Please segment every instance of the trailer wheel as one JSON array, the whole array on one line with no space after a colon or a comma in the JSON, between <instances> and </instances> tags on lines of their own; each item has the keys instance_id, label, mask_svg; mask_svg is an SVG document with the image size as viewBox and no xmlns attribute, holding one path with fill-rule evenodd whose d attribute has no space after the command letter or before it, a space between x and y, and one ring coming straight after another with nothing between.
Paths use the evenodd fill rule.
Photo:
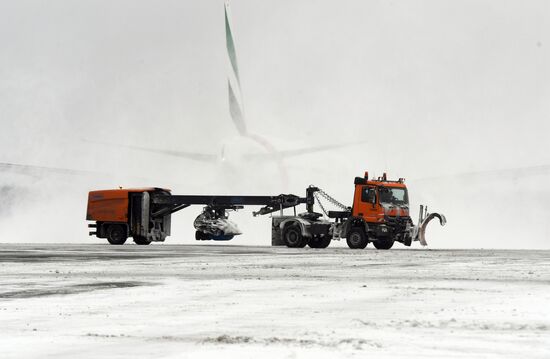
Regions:
<instances>
[{"instance_id":1,"label":"trailer wheel","mask_svg":"<svg viewBox=\"0 0 550 359\"><path fill-rule=\"evenodd\" d=\"M366 234L362 227L353 227L349 232L346 239L349 248L354 249L363 249L367 246L368 242Z\"/></svg>"},{"instance_id":2,"label":"trailer wheel","mask_svg":"<svg viewBox=\"0 0 550 359\"><path fill-rule=\"evenodd\" d=\"M148 245L152 242L146 238L141 236L135 236L134 235L133 240L137 245Z\"/></svg>"},{"instance_id":3,"label":"trailer wheel","mask_svg":"<svg viewBox=\"0 0 550 359\"><path fill-rule=\"evenodd\" d=\"M325 236L314 236L310 239L308 244L310 248L327 248L331 242L332 238L328 235L323 235Z\"/></svg>"},{"instance_id":4,"label":"trailer wheel","mask_svg":"<svg viewBox=\"0 0 550 359\"><path fill-rule=\"evenodd\" d=\"M127 238L125 229L122 225L118 225L114 224L108 227L107 232L107 236L108 242L112 245L120 245L124 244Z\"/></svg>"},{"instance_id":5,"label":"trailer wheel","mask_svg":"<svg viewBox=\"0 0 550 359\"><path fill-rule=\"evenodd\" d=\"M307 243L307 241L302 235L300 226L296 224L292 224L285 227L283 233L283 238L286 245L291 248L304 248Z\"/></svg>"},{"instance_id":6,"label":"trailer wheel","mask_svg":"<svg viewBox=\"0 0 550 359\"><path fill-rule=\"evenodd\" d=\"M301 242L299 246L299 248L304 248L308 244L310 239L306 237L303 237Z\"/></svg>"},{"instance_id":7,"label":"trailer wheel","mask_svg":"<svg viewBox=\"0 0 550 359\"><path fill-rule=\"evenodd\" d=\"M205 232L201 231L196 231L195 234L195 239L198 241L208 241L212 239L212 236L209 234Z\"/></svg>"},{"instance_id":8,"label":"trailer wheel","mask_svg":"<svg viewBox=\"0 0 550 359\"><path fill-rule=\"evenodd\" d=\"M309 240L308 245L311 248L320 248L319 245L319 243L321 239L318 235L313 235L313 237Z\"/></svg>"},{"instance_id":9,"label":"trailer wheel","mask_svg":"<svg viewBox=\"0 0 550 359\"><path fill-rule=\"evenodd\" d=\"M384 239L380 239L378 240L373 242L373 246L374 245L376 249L383 250L387 250L391 248L395 242L393 238L388 238Z\"/></svg>"},{"instance_id":10,"label":"trailer wheel","mask_svg":"<svg viewBox=\"0 0 550 359\"><path fill-rule=\"evenodd\" d=\"M211 238L209 238L207 233L200 231L197 230L195 234L196 241L197 240L208 240Z\"/></svg>"}]
</instances>

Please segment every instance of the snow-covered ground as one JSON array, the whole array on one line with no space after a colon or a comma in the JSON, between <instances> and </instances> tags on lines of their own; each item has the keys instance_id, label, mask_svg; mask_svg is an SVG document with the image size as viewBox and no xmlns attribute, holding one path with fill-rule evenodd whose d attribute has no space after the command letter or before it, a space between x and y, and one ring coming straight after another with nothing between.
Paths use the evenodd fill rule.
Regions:
<instances>
[{"instance_id":1,"label":"snow-covered ground","mask_svg":"<svg viewBox=\"0 0 550 359\"><path fill-rule=\"evenodd\" d=\"M374 357L550 358L550 251L432 250L353 251L345 248L330 248L325 250L232 246L153 245L148 247L93 245L4 245L0 251L0 350L2 358L68 358L127 357L228 358Z\"/></svg>"}]
</instances>

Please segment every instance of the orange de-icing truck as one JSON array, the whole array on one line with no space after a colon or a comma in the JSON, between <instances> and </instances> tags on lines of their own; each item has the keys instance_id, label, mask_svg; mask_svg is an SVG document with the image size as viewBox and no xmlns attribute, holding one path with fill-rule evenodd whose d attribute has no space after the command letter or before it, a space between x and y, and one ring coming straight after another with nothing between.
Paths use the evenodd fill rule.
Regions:
<instances>
[{"instance_id":1,"label":"orange de-icing truck","mask_svg":"<svg viewBox=\"0 0 550 359\"><path fill-rule=\"evenodd\" d=\"M164 241L170 234L171 214L193 205L204 206L194 222L197 240L228 241L241 233L236 224L229 220L228 211L241 209L245 206L263 206L254 215L272 214L272 245L294 247L326 248L334 240L345 239L351 249L363 249L371 242L378 249L390 249L397 241L409 247L415 240L426 246L425 231L428 223L434 218L438 218L441 225L445 225L447 219L440 213L427 213L427 208L421 205L418 224L414 225L410 216L408 193L404 179L388 180L386 175L370 180L366 171L364 177L355 177L353 203L351 207L343 205L318 187L311 186L306 189L305 197L289 194L266 196L173 195L170 190L155 187L90 191L88 199L87 220L92 221L88 226L96 229L89 234L108 240L112 244L123 244L131 236L136 244L145 245L155 241ZM305 203L306 211L296 215L296 207ZM283 210L293 208L293 214L285 214ZM326 210L327 204L340 210ZM314 212L315 203L323 213Z\"/></svg>"}]
</instances>

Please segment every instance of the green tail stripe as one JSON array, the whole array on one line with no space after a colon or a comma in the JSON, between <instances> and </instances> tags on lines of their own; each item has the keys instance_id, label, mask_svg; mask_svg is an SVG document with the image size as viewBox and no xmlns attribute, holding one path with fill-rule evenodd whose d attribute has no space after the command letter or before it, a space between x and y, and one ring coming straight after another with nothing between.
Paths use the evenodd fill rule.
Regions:
<instances>
[{"instance_id":1,"label":"green tail stripe","mask_svg":"<svg viewBox=\"0 0 550 359\"><path fill-rule=\"evenodd\" d=\"M246 125L243 114L232 87L230 81L228 81L229 102L230 110L231 117L238 131L242 135L247 135L247 130Z\"/></svg>"},{"instance_id":2,"label":"green tail stripe","mask_svg":"<svg viewBox=\"0 0 550 359\"><path fill-rule=\"evenodd\" d=\"M224 8L225 16L226 39L226 43L228 55L230 59L231 64L235 74L236 79L240 87L240 81L238 68L237 63L236 52L232 34L229 22L226 8Z\"/></svg>"}]
</instances>

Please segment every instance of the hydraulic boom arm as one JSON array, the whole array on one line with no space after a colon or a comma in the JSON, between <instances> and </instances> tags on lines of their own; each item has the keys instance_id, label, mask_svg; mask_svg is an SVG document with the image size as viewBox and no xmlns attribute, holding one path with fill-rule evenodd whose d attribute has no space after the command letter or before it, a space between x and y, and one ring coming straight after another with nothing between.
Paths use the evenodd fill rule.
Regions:
<instances>
[{"instance_id":1,"label":"hydraulic boom arm","mask_svg":"<svg viewBox=\"0 0 550 359\"><path fill-rule=\"evenodd\" d=\"M161 216L178 211L192 205L203 205L215 209L237 209L246 206L264 206L253 215L263 215L275 212L275 211L292 207L305 203L312 208L314 203L313 192L308 188L306 197L301 197L290 194L282 194L275 196L244 196L222 195L183 195L157 196L152 198L152 203L162 208L153 214L153 216Z\"/></svg>"}]
</instances>

